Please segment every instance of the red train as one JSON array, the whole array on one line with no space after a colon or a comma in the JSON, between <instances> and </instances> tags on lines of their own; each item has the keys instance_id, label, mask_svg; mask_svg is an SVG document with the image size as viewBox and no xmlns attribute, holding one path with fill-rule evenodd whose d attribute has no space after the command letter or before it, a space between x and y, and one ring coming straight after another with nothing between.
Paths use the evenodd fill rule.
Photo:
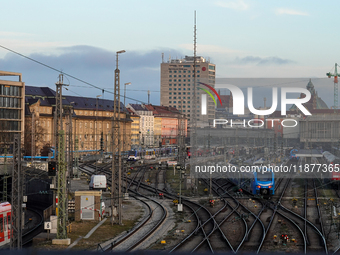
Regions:
<instances>
[{"instance_id":1,"label":"red train","mask_svg":"<svg viewBox=\"0 0 340 255\"><path fill-rule=\"evenodd\" d=\"M2 246L10 242L11 234L11 204L8 202L3 202L5 203L0 203L0 246Z\"/></svg>"},{"instance_id":2,"label":"red train","mask_svg":"<svg viewBox=\"0 0 340 255\"><path fill-rule=\"evenodd\" d=\"M333 169L335 170L329 172L330 183L331 182L337 184L340 179L340 169L339 170L338 172L335 167L335 166L340 168L340 164L340 158L327 151L326 151L322 153L326 164L329 166L329 165L333 165Z\"/></svg>"}]
</instances>

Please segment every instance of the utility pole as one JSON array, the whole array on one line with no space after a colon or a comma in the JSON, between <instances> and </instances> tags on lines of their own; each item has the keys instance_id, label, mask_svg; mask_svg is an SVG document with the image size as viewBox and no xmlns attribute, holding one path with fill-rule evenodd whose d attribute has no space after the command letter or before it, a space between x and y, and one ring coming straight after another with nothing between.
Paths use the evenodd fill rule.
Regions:
<instances>
[{"instance_id":1,"label":"utility pole","mask_svg":"<svg viewBox=\"0 0 340 255\"><path fill-rule=\"evenodd\" d=\"M112 154L113 152L112 161L112 179L111 200L112 216L111 221L112 225L114 222L113 213L114 201L115 197L118 198L118 224L122 226L122 208L121 185L121 148L120 125L120 71L118 67L118 55L125 52L125 49L120 51L116 52L116 65L115 74L114 97L114 105L113 128L112 132L113 134L113 145ZM116 151L118 155L118 195L114 197L115 189L115 174L116 166L115 161Z\"/></svg>"},{"instance_id":2,"label":"utility pole","mask_svg":"<svg viewBox=\"0 0 340 255\"><path fill-rule=\"evenodd\" d=\"M64 108L65 114L66 118L67 116L66 127L66 150L67 156L66 154L67 170L68 174L67 178L70 179L73 174L73 148L72 129L72 118L73 110L71 105L70 107Z\"/></svg>"},{"instance_id":3,"label":"utility pole","mask_svg":"<svg viewBox=\"0 0 340 255\"><path fill-rule=\"evenodd\" d=\"M13 162L12 185L12 191L11 204L12 208L11 217L11 231L12 233L10 243L10 250L18 249L22 249L22 209L23 195L22 182L21 159L21 139L20 134L16 133L14 136L13 157Z\"/></svg>"},{"instance_id":4,"label":"utility pole","mask_svg":"<svg viewBox=\"0 0 340 255\"><path fill-rule=\"evenodd\" d=\"M66 212L67 208L66 202L67 198L66 183L66 174L65 165L66 167L65 158L65 151L64 134L62 120L63 113L62 100L62 86L68 86L63 83L63 74L59 74L59 80L56 84L56 97L55 120L55 144L56 148L55 153L56 153L58 174L57 175L58 180L57 185L58 202L57 213L57 220L58 218L57 227L57 239L67 239L66 222L67 215Z\"/></svg>"},{"instance_id":5,"label":"utility pole","mask_svg":"<svg viewBox=\"0 0 340 255\"><path fill-rule=\"evenodd\" d=\"M95 132L94 130L95 135L94 139L95 145L94 147L96 151L95 154L96 163L95 166L95 172L97 175L97 168L98 160L97 162L98 146L97 148L98 143L97 139L98 129L97 127L98 123L98 109L99 97L103 96L101 95L97 95L96 98L96 118L94 126L94 128Z\"/></svg>"},{"instance_id":6,"label":"utility pole","mask_svg":"<svg viewBox=\"0 0 340 255\"><path fill-rule=\"evenodd\" d=\"M34 139L35 133L35 127L34 118L35 112L33 108L32 108L31 112L32 116L32 124L31 139L31 158L32 168L33 166L33 156L35 155L34 151L35 151L34 147L35 143L35 137Z\"/></svg>"},{"instance_id":7,"label":"utility pole","mask_svg":"<svg viewBox=\"0 0 340 255\"><path fill-rule=\"evenodd\" d=\"M179 113L178 118L177 134L178 152L178 163L180 167L179 169L180 175L180 194L179 198L178 211L182 211L183 209L182 203L181 200L181 195L182 175L182 171L186 169L185 166L185 160L186 156L185 151L186 153L185 140L185 117L183 113ZM181 103L182 105L182 100Z\"/></svg>"},{"instance_id":8,"label":"utility pole","mask_svg":"<svg viewBox=\"0 0 340 255\"><path fill-rule=\"evenodd\" d=\"M74 147L75 153L75 166L77 174L77 178L80 178L78 164L78 156L79 158L78 151L78 145L79 141L77 136L75 136L75 149Z\"/></svg>"}]
</instances>

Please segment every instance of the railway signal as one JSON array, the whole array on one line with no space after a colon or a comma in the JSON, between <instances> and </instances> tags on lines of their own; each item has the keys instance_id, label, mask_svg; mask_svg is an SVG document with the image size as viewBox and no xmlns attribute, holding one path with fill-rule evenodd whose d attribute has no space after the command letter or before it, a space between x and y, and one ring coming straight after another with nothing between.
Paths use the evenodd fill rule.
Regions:
<instances>
[{"instance_id":1,"label":"railway signal","mask_svg":"<svg viewBox=\"0 0 340 255\"><path fill-rule=\"evenodd\" d=\"M49 162L48 163L48 176L56 176L56 161L51 161Z\"/></svg>"}]
</instances>

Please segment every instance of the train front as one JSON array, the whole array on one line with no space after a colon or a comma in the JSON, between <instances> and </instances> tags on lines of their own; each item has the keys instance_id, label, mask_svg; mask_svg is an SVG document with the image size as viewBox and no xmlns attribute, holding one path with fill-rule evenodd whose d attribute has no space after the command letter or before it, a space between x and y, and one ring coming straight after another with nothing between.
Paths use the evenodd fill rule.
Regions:
<instances>
[{"instance_id":1,"label":"train front","mask_svg":"<svg viewBox=\"0 0 340 255\"><path fill-rule=\"evenodd\" d=\"M274 195L275 184L274 177L274 173L271 171L261 171L261 170L255 174L255 186L256 194L262 195L265 196L269 196Z\"/></svg>"}]
</instances>

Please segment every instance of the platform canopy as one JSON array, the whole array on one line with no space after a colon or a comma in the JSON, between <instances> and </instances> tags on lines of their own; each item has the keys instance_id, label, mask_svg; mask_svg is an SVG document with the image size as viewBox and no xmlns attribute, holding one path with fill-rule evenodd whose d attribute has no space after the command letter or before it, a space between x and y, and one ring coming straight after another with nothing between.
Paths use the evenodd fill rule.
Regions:
<instances>
[{"instance_id":1,"label":"platform canopy","mask_svg":"<svg viewBox=\"0 0 340 255\"><path fill-rule=\"evenodd\" d=\"M301 149L296 153L294 154L298 157L323 157L323 155L319 150L315 149Z\"/></svg>"}]
</instances>

